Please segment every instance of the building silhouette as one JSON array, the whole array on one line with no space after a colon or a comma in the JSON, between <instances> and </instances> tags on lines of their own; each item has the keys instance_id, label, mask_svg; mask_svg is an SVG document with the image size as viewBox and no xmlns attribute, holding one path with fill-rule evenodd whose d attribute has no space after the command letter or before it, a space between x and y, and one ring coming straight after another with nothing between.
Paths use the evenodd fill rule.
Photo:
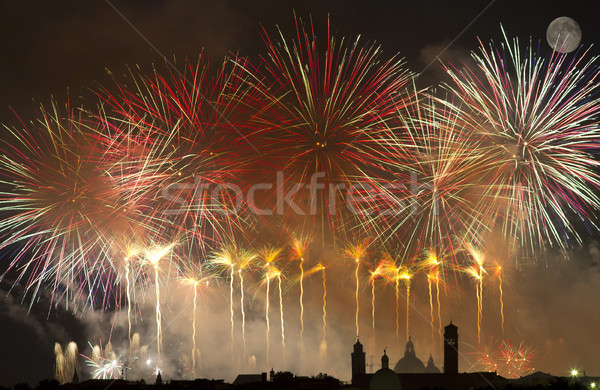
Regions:
<instances>
[{"instance_id":1,"label":"building silhouette","mask_svg":"<svg viewBox=\"0 0 600 390\"><path fill-rule=\"evenodd\" d=\"M457 328L452 322L444 328L444 373L449 374L458 374L458 335Z\"/></svg>"},{"instance_id":2,"label":"building silhouette","mask_svg":"<svg viewBox=\"0 0 600 390\"><path fill-rule=\"evenodd\" d=\"M381 359L381 368L372 375L370 379L369 386L369 390L401 390L402 388L401 383L399 377L393 370L389 369L389 358L386 353L384 349L384 353Z\"/></svg>"},{"instance_id":3,"label":"building silhouette","mask_svg":"<svg viewBox=\"0 0 600 390\"><path fill-rule=\"evenodd\" d=\"M399 374L404 373L426 373L425 366L421 360L417 358L414 345L409 335L409 339L406 345L404 356L397 362L394 368L394 371Z\"/></svg>"},{"instance_id":4,"label":"building silhouette","mask_svg":"<svg viewBox=\"0 0 600 390\"><path fill-rule=\"evenodd\" d=\"M435 365L431 354L426 367L420 359L418 359L411 338L407 343L404 355L397 363L394 371L389 369L389 358L385 350L382 359L382 369L373 374L367 374L365 370L365 355L362 344L357 340L352 354L352 387L364 390L420 390L425 388L434 389L462 390L480 388L501 388L508 383L506 379L499 376L494 372L458 373L458 328L451 323L445 327L444 342L444 372L442 373Z\"/></svg>"},{"instance_id":5,"label":"building silhouette","mask_svg":"<svg viewBox=\"0 0 600 390\"><path fill-rule=\"evenodd\" d=\"M356 342L354 345L354 349L351 354L352 374L352 384L357 384L358 378L365 375L366 371L366 361L365 359L366 355L363 350L363 346L360 342L358 336Z\"/></svg>"},{"instance_id":6,"label":"building silhouette","mask_svg":"<svg viewBox=\"0 0 600 390\"><path fill-rule=\"evenodd\" d=\"M435 366L433 358L431 353L427 364L425 368L425 373L436 374L441 372L438 367Z\"/></svg>"}]
</instances>

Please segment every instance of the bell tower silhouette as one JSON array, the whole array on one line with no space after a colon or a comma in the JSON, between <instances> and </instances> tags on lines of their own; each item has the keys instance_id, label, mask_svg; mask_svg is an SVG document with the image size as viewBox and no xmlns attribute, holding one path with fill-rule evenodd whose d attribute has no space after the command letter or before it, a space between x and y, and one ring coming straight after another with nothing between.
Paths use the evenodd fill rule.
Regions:
<instances>
[{"instance_id":1,"label":"bell tower silhouette","mask_svg":"<svg viewBox=\"0 0 600 390\"><path fill-rule=\"evenodd\" d=\"M444 338L444 368L443 372L446 374L458 374L458 337L457 328L451 321L450 324L445 327Z\"/></svg>"},{"instance_id":2,"label":"bell tower silhouette","mask_svg":"<svg viewBox=\"0 0 600 390\"><path fill-rule=\"evenodd\" d=\"M354 345L354 349L351 354L352 366L352 384L356 384L359 383L359 378L366 373L366 368L365 358L366 354L363 350L363 346L360 342L358 338Z\"/></svg>"}]
</instances>

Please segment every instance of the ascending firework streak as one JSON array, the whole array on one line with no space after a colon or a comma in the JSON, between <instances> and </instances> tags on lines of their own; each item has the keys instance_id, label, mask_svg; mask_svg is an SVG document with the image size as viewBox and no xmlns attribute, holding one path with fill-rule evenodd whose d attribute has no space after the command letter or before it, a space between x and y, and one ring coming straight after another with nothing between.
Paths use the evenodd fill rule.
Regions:
<instances>
[{"instance_id":1,"label":"ascending firework streak","mask_svg":"<svg viewBox=\"0 0 600 390\"><path fill-rule=\"evenodd\" d=\"M162 324L161 326L162 318L160 304L159 272L159 263L162 258L170 252L174 244L170 244L165 246L157 246L150 250L148 250L146 254L148 262L152 265L154 269L156 303L155 301L156 313L156 318L157 332L156 336L157 348L157 360L156 367L157 371L160 370L160 363L162 344Z\"/></svg>"},{"instance_id":2,"label":"ascending firework streak","mask_svg":"<svg viewBox=\"0 0 600 390\"><path fill-rule=\"evenodd\" d=\"M367 248L368 244L364 242L359 242L353 245L348 245L345 249L345 253L349 256L354 259L356 265L355 270L355 276L356 288L355 292L356 310L355 316L356 336L358 339L359 335L359 276L360 262L362 258L366 253Z\"/></svg>"},{"instance_id":3,"label":"ascending firework streak","mask_svg":"<svg viewBox=\"0 0 600 390\"><path fill-rule=\"evenodd\" d=\"M75 373L77 365L78 348L76 342L70 342L63 353L62 347L59 343L55 343L55 347L54 350L56 359L55 364L55 379L59 381L62 384L71 382Z\"/></svg>"},{"instance_id":4,"label":"ascending firework streak","mask_svg":"<svg viewBox=\"0 0 600 390\"><path fill-rule=\"evenodd\" d=\"M482 253L472 245L468 243L465 244L467 250L472 257L475 264L466 269L467 274L476 282L477 313L477 332L478 342L481 342L481 333L482 311L482 303L483 281L483 274L485 271L484 267L483 269L484 257Z\"/></svg>"},{"instance_id":5,"label":"ascending firework streak","mask_svg":"<svg viewBox=\"0 0 600 390\"><path fill-rule=\"evenodd\" d=\"M437 307L438 327L438 334L441 335L441 313L439 291L439 284L441 276L441 263L434 248L430 248L425 250L425 258L421 265L427 272L427 278L429 297L430 313L431 329L432 345L436 346L434 331L434 323L435 325L433 310L433 284L435 281Z\"/></svg>"},{"instance_id":6,"label":"ascending firework streak","mask_svg":"<svg viewBox=\"0 0 600 390\"><path fill-rule=\"evenodd\" d=\"M277 271L276 273L278 280L279 303L280 309L281 334L282 351L283 359L283 368L285 369L287 364L286 363L286 351L285 338L284 315L282 293L281 276L281 272Z\"/></svg>"},{"instance_id":7,"label":"ascending firework streak","mask_svg":"<svg viewBox=\"0 0 600 390\"><path fill-rule=\"evenodd\" d=\"M264 274L266 286L266 310L265 314L266 324L266 359L267 367L270 367L270 321L269 314L270 302L269 298L270 292L270 281L272 277L276 277L277 275L276 271L272 268L272 264L281 251L281 248L265 248L261 251L261 255L265 262L265 267L266 269Z\"/></svg>"},{"instance_id":8,"label":"ascending firework streak","mask_svg":"<svg viewBox=\"0 0 600 390\"><path fill-rule=\"evenodd\" d=\"M231 347L232 359L236 358L235 357L234 342L234 318L233 299L233 295L234 271L234 264L231 264L230 269L231 267L230 282L230 329Z\"/></svg>"},{"instance_id":9,"label":"ascending firework streak","mask_svg":"<svg viewBox=\"0 0 600 390\"><path fill-rule=\"evenodd\" d=\"M198 291L197 287L198 281L196 281L193 285L194 296L193 297L193 309L192 332L192 372L194 376L196 372L196 320L197 314L196 316L197 306L197 297Z\"/></svg>"},{"instance_id":10,"label":"ascending firework streak","mask_svg":"<svg viewBox=\"0 0 600 390\"><path fill-rule=\"evenodd\" d=\"M184 262L182 265L182 274L179 281L184 285L191 286L193 289L193 302L192 325L192 365L191 370L194 377L197 373L197 368L201 368L196 362L196 356L199 352L196 346L196 326L198 289L204 286L208 287L211 276L203 276L203 270L200 264L191 263Z\"/></svg>"},{"instance_id":11,"label":"ascending firework streak","mask_svg":"<svg viewBox=\"0 0 600 390\"><path fill-rule=\"evenodd\" d=\"M381 263L375 270L371 272L370 280L371 284L371 291L372 321L372 350L375 350L376 345L375 332L375 282L376 278L380 275L382 267Z\"/></svg>"},{"instance_id":12,"label":"ascending firework streak","mask_svg":"<svg viewBox=\"0 0 600 390\"><path fill-rule=\"evenodd\" d=\"M358 274L360 265L359 260L360 259L356 258L356 267L355 271L356 287L355 295L356 305L355 323L356 329L356 333L358 339L359 333L359 323L358 319L359 315L359 279Z\"/></svg>"},{"instance_id":13,"label":"ascending firework streak","mask_svg":"<svg viewBox=\"0 0 600 390\"><path fill-rule=\"evenodd\" d=\"M126 258L125 270L126 286L127 307L128 329L129 351L129 358L132 359L132 344L131 331L132 327L131 320L131 300L130 287L131 289L130 282L130 275L129 258Z\"/></svg>"},{"instance_id":14,"label":"ascending firework streak","mask_svg":"<svg viewBox=\"0 0 600 390\"><path fill-rule=\"evenodd\" d=\"M238 268L238 272L240 279L240 291L241 295L240 300L240 306L242 318L242 329L243 351L243 362L245 368L248 362L247 355L246 339L245 328L245 321L244 298L244 278L243 271L248 267L249 267L256 257L256 255L249 251L245 250L238 250L236 257Z\"/></svg>"},{"instance_id":15,"label":"ascending firework streak","mask_svg":"<svg viewBox=\"0 0 600 390\"><path fill-rule=\"evenodd\" d=\"M131 296L131 288L130 271L132 257L136 255L139 251L138 247L133 246L128 249L126 253L125 261L125 270L126 288L127 306L128 328L129 352L129 360L133 359L132 352L132 339L131 332L132 328L131 317L131 303L132 305Z\"/></svg>"},{"instance_id":16,"label":"ascending firework streak","mask_svg":"<svg viewBox=\"0 0 600 390\"><path fill-rule=\"evenodd\" d=\"M396 303L395 308L396 319L395 317L396 333L396 340L398 345L399 343L399 281L400 279L398 274L399 270L400 269L396 268L396 274L394 278L395 288L395 299Z\"/></svg>"},{"instance_id":17,"label":"ascending firework streak","mask_svg":"<svg viewBox=\"0 0 600 390\"><path fill-rule=\"evenodd\" d=\"M327 315L326 308L327 303L326 299L327 295L326 282L326 273L325 266L321 266L322 274L323 296L323 316L322 339L320 347L320 355L322 359L322 362L325 362L327 353L327 334L326 329L327 323L326 319Z\"/></svg>"},{"instance_id":18,"label":"ascending firework streak","mask_svg":"<svg viewBox=\"0 0 600 390\"><path fill-rule=\"evenodd\" d=\"M431 280L433 276L431 274L427 274L428 293L429 295L430 316L431 338L432 346L436 345L435 344L434 327L433 301L432 286L432 280Z\"/></svg>"},{"instance_id":19,"label":"ascending firework streak","mask_svg":"<svg viewBox=\"0 0 600 390\"><path fill-rule=\"evenodd\" d=\"M220 251L214 253L210 259L212 266L224 271L229 271L229 279L230 277L229 286L230 320L230 341L232 361L235 361L234 326L234 315L233 298L235 267L234 259L237 251L235 245L224 246Z\"/></svg>"},{"instance_id":20,"label":"ascending firework streak","mask_svg":"<svg viewBox=\"0 0 600 390\"><path fill-rule=\"evenodd\" d=\"M412 275L408 268L404 268L400 274L399 273L399 278L405 280L406 292L406 341L408 342L410 333L409 329L410 318L409 313L410 315L410 295L411 279Z\"/></svg>"},{"instance_id":21,"label":"ascending firework streak","mask_svg":"<svg viewBox=\"0 0 600 390\"><path fill-rule=\"evenodd\" d=\"M240 307L242 318L242 329L243 351L243 360L244 368L246 365L247 349L246 345L245 326L245 321L244 298L244 280L242 270L238 268L238 272L240 277Z\"/></svg>"},{"instance_id":22,"label":"ascending firework streak","mask_svg":"<svg viewBox=\"0 0 600 390\"><path fill-rule=\"evenodd\" d=\"M496 275L498 276L499 282L499 290L500 306L501 322L501 326L503 337L504 335L504 310L503 293L503 289L502 282L503 284L502 275L502 267L498 266L496 270Z\"/></svg>"},{"instance_id":23,"label":"ascending firework streak","mask_svg":"<svg viewBox=\"0 0 600 390\"><path fill-rule=\"evenodd\" d=\"M300 277L299 281L300 285L300 296L299 300L300 308L300 323L301 327L300 332L300 339L299 341L300 345L301 357L303 367L305 364L305 351L303 335L304 331L304 306L303 302L304 292L304 257L306 250L308 246L308 237L299 237L301 238L294 237L292 243L292 249L294 254L300 261L299 265L300 273Z\"/></svg>"}]
</instances>

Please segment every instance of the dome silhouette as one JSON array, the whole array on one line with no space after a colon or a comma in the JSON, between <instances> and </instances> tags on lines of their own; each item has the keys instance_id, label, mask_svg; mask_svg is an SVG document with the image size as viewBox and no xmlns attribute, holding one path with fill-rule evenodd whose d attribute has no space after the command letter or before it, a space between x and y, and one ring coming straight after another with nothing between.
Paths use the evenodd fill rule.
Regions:
<instances>
[{"instance_id":1,"label":"dome silhouette","mask_svg":"<svg viewBox=\"0 0 600 390\"><path fill-rule=\"evenodd\" d=\"M433 358L431 354L430 355L426 368L425 366L425 372L428 373L441 373L440 369L439 368L435 366Z\"/></svg>"},{"instance_id":2,"label":"dome silhouette","mask_svg":"<svg viewBox=\"0 0 600 390\"><path fill-rule=\"evenodd\" d=\"M407 342L404 357L399 360L395 366L394 371L399 374L402 373L426 373L425 366L421 360L416 357L414 346L409 335L409 341Z\"/></svg>"},{"instance_id":3,"label":"dome silhouette","mask_svg":"<svg viewBox=\"0 0 600 390\"><path fill-rule=\"evenodd\" d=\"M399 378L397 374L389 368L389 359L384 349L384 354L382 357L382 368L375 372L371 378L369 385L369 390L401 390L402 386Z\"/></svg>"}]
</instances>

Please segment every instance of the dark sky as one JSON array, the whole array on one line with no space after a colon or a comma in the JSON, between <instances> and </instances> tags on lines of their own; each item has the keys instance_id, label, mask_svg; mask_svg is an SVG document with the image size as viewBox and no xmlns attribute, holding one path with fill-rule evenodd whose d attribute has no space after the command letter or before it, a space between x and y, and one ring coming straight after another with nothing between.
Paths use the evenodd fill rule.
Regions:
<instances>
[{"instance_id":1,"label":"dark sky","mask_svg":"<svg viewBox=\"0 0 600 390\"><path fill-rule=\"evenodd\" d=\"M293 9L302 17L312 16L322 26L329 14L333 29L347 36L362 35L366 41L378 41L389 56L399 51L406 59L411 69L418 72L444 47L466 29L445 54L464 53L476 48L478 35L485 43L493 38L500 39L500 23L504 25L509 34L526 39L531 36L535 40L544 39L542 47L546 51L545 34L547 24L558 16L567 15L578 21L583 30L583 45L595 44L600 36L600 28L596 18L598 6L592 1L530 1L496 0L477 20L473 19L491 2L485 1L351 1L313 0L291 1L155 1L126 1L114 0L113 4L161 53L170 58L196 57L203 47L214 61L231 51L252 57L262 52L260 24L271 30L277 25L288 27L293 23ZM32 107L32 100L47 102L50 95L64 97L68 87L72 98L79 96L94 82L105 80L105 67L117 73L124 70L124 64L147 66L161 61L161 57L106 1L59 1L45 2L24 0L1 2L0 47L2 58L0 65L0 118L6 118L8 105L23 113Z\"/></svg>"},{"instance_id":2,"label":"dark sky","mask_svg":"<svg viewBox=\"0 0 600 390\"><path fill-rule=\"evenodd\" d=\"M0 123L13 121L9 107L13 108L25 119L40 102L47 103L52 95L60 99L65 99L67 88L73 101L80 102L79 97L91 99L87 89L95 83L107 80L106 67L117 74L124 72L126 64L146 67L162 61L161 56L145 39L169 58L197 57L203 47L213 60L218 61L230 51L252 57L264 52L260 34L261 25L272 31L277 24L288 30L293 26L293 10L304 19L311 15L316 24L322 26L329 16L333 29L346 36L362 35L366 41L379 41L388 57L399 51L413 71L419 72L446 46L457 38L442 57L450 60L464 58L470 50L477 48L477 37L488 43L490 39L501 40L500 23L511 36L518 36L524 41L531 37L536 42L541 39L541 52L549 51L545 39L546 27L558 16L570 16L581 25L584 46L594 45L591 52L599 54L600 37L599 6L597 1L496 0L478 17L490 2L485 0L471 1L378 1L374 0L344 1L340 0L262 1L251 0L229 1L156 0L134 1L113 0L112 4L105 1L87 0L60 1L12 0L0 2ZM45 319L48 312L48 303L41 302L34 307L34 313L26 316L27 306L20 308L18 294L0 300L0 384L9 384L26 380L33 383L52 374L53 342L48 335L70 333L69 337L79 337L65 326L71 320L59 318L65 313L51 309L50 324ZM432 68L424 79L428 82L435 82L436 74ZM20 360L29 364L16 364ZM144 38L131 25L138 29Z\"/></svg>"}]
</instances>

